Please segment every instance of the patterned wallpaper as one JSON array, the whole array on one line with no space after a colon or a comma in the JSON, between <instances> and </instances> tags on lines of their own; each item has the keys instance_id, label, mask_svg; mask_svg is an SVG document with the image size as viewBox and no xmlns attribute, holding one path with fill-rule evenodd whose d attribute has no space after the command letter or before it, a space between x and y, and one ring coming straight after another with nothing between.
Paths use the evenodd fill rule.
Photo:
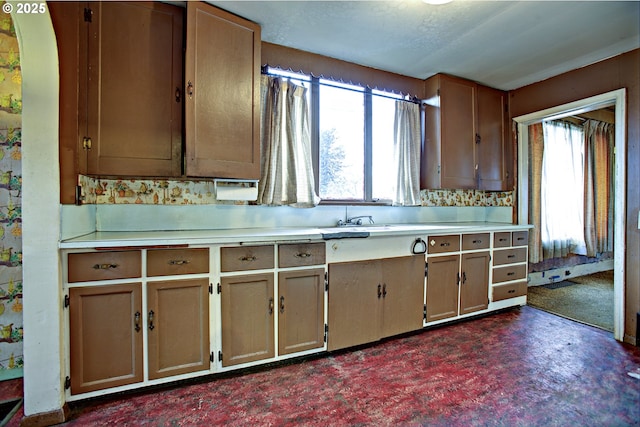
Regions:
<instances>
[{"instance_id":1,"label":"patterned wallpaper","mask_svg":"<svg viewBox=\"0 0 640 427\"><path fill-rule=\"evenodd\" d=\"M247 204L241 201L233 202L216 200L212 181L203 180L193 181L129 179L103 179L85 176L80 176L79 183L82 188L83 196L83 203L90 204L156 204L160 205L213 204ZM474 190L421 190L421 206L427 206L484 207L495 206L512 207L514 202L513 197L513 192L489 192Z\"/></svg>"},{"instance_id":2,"label":"patterned wallpaper","mask_svg":"<svg viewBox=\"0 0 640 427\"><path fill-rule=\"evenodd\" d=\"M21 74L18 42L10 15L3 13L0 17L0 379L12 378L22 375L23 357L22 339L23 331L22 308L22 236L21 217L21 117L22 105Z\"/></svg>"}]
</instances>

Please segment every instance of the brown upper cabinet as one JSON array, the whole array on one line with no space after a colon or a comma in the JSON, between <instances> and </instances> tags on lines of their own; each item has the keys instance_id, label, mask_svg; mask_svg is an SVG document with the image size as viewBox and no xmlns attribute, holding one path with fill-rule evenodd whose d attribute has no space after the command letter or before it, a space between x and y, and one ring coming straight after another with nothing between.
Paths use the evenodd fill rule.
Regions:
<instances>
[{"instance_id":1,"label":"brown upper cabinet","mask_svg":"<svg viewBox=\"0 0 640 427\"><path fill-rule=\"evenodd\" d=\"M259 133L260 29L258 25L202 3L188 2L186 32L184 26L185 8L159 2L50 2L49 6L60 55L60 139L61 203L74 203L78 174L123 177L177 177L186 176L258 179L260 174ZM182 51L186 34L186 54Z\"/></svg>"},{"instance_id":2,"label":"brown upper cabinet","mask_svg":"<svg viewBox=\"0 0 640 427\"><path fill-rule=\"evenodd\" d=\"M208 176L231 178L260 179L260 91L261 33L260 26L204 3L187 1L187 30L185 64L185 109L186 175L199 177Z\"/></svg>"},{"instance_id":3,"label":"brown upper cabinet","mask_svg":"<svg viewBox=\"0 0 640 427\"><path fill-rule=\"evenodd\" d=\"M512 181L511 151L507 131L506 93L466 80L442 74L438 74L425 81L425 130L421 164L421 188L426 189L461 189L508 190Z\"/></svg>"}]
</instances>

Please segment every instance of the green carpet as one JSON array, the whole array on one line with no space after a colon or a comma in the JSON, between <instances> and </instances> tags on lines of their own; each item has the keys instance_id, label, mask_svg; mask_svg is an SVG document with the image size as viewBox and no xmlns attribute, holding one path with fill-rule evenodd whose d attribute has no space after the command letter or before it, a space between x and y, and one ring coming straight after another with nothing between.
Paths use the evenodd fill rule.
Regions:
<instances>
[{"instance_id":1,"label":"green carpet","mask_svg":"<svg viewBox=\"0 0 640 427\"><path fill-rule=\"evenodd\" d=\"M613 332L613 271L608 271L571 279L557 284L528 287L527 305L574 320Z\"/></svg>"}]
</instances>

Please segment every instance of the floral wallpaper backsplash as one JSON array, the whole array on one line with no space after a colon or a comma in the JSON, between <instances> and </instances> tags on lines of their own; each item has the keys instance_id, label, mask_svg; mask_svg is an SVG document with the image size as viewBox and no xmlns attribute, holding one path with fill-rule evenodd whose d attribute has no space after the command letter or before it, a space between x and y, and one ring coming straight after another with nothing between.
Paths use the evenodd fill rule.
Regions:
<instances>
[{"instance_id":1,"label":"floral wallpaper backsplash","mask_svg":"<svg viewBox=\"0 0 640 427\"><path fill-rule=\"evenodd\" d=\"M214 185L213 181L201 180L194 181L186 180L140 179L105 179L80 175L79 184L82 189L83 198L82 202L86 204L142 204L175 205L234 204L247 205L247 201L216 201ZM512 207L514 203L513 192L493 192L474 190L421 190L421 205L435 207L449 206L454 207ZM236 185L249 185L239 183Z\"/></svg>"},{"instance_id":2,"label":"floral wallpaper backsplash","mask_svg":"<svg viewBox=\"0 0 640 427\"><path fill-rule=\"evenodd\" d=\"M10 14L2 13L0 17L0 379L19 377L23 366L22 271L21 183L22 179L21 162L22 83L18 43Z\"/></svg>"}]
</instances>

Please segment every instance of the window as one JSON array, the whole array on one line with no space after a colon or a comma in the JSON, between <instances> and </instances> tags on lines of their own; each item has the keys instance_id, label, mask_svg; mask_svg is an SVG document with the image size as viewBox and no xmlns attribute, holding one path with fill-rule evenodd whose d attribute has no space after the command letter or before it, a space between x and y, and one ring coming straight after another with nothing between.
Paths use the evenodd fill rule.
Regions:
<instances>
[{"instance_id":1,"label":"window","mask_svg":"<svg viewBox=\"0 0 640 427\"><path fill-rule=\"evenodd\" d=\"M395 102L402 96L319 78L310 78L300 74L269 68L267 72L289 78L312 89L308 91L310 99L312 139L314 146L314 170L316 178L316 190L322 201L355 203L366 202L383 202L390 203L394 196L396 177L394 169L394 130Z\"/></svg>"}]
</instances>

